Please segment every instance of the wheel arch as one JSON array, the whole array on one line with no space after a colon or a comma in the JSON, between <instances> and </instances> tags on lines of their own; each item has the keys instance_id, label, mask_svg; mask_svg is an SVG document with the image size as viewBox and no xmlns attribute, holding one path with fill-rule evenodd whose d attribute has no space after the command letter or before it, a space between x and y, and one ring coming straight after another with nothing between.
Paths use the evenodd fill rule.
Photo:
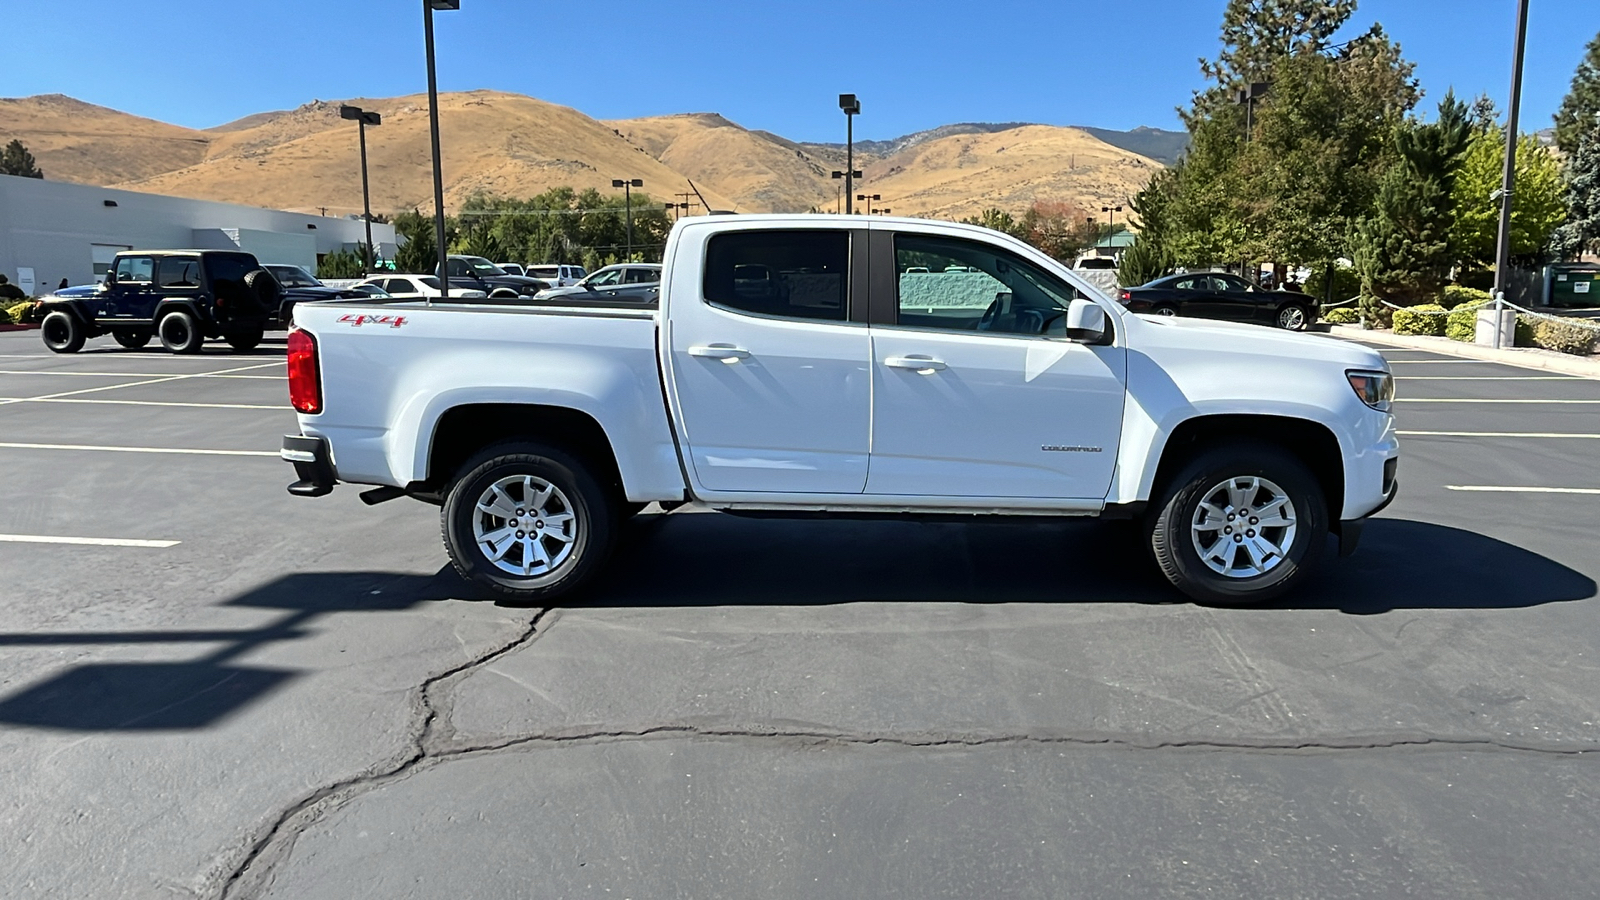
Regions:
<instances>
[{"instance_id":1,"label":"wheel arch","mask_svg":"<svg viewBox=\"0 0 1600 900\"><path fill-rule=\"evenodd\" d=\"M107 332L98 326L95 319L86 309L83 301L75 299L42 300L42 308L40 312L41 319L52 312L61 311L73 317L84 330L85 335L90 337L97 336Z\"/></svg>"},{"instance_id":2,"label":"wheel arch","mask_svg":"<svg viewBox=\"0 0 1600 900\"><path fill-rule=\"evenodd\" d=\"M472 403L452 407L438 417L430 434L424 484L428 490L441 491L469 459L492 444L520 440L536 441L565 451L592 467L592 473L604 488L622 498L623 483L614 447L604 428L594 417L580 410L552 405L505 403Z\"/></svg>"},{"instance_id":3,"label":"wheel arch","mask_svg":"<svg viewBox=\"0 0 1600 900\"><path fill-rule=\"evenodd\" d=\"M1304 462L1322 487L1328 509L1336 519L1344 504L1345 484L1343 456L1339 439L1327 425L1310 419L1268 414L1212 414L1194 417L1183 421L1174 427L1161 448L1150 487L1150 500L1154 501L1165 485L1189 459L1204 448L1231 441L1248 440L1258 441L1282 448Z\"/></svg>"}]
</instances>

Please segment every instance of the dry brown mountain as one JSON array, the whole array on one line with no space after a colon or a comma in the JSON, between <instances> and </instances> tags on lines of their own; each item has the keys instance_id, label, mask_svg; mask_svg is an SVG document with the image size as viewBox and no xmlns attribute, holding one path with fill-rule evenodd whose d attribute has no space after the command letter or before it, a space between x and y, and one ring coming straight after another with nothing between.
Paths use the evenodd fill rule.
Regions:
<instances>
[{"instance_id":1,"label":"dry brown mountain","mask_svg":"<svg viewBox=\"0 0 1600 900\"><path fill-rule=\"evenodd\" d=\"M612 178L642 178L650 195L663 200L695 183L715 208L760 212L835 208L840 183L827 176L844 165L842 150L824 145L798 144L766 132L748 130L716 114L689 114L600 122L571 109L515 94L478 91L440 96L447 205L458 205L477 191L526 197L556 186L609 190ZM353 213L361 203L355 128L337 116L338 102L314 102L293 110L257 114L204 131L179 128L55 95L0 101L0 138L18 137L30 146L48 178L290 209ZM884 158L858 152L856 165L867 173L859 191L880 194L895 213L959 218L992 206L1019 213L1034 199L1068 200L1092 207L1126 201L1160 165L1100 141L1080 129L1024 125L990 133L946 135L916 142ZM347 101L382 113L385 124L368 134L374 210L432 207L426 97L417 96Z\"/></svg>"}]
</instances>

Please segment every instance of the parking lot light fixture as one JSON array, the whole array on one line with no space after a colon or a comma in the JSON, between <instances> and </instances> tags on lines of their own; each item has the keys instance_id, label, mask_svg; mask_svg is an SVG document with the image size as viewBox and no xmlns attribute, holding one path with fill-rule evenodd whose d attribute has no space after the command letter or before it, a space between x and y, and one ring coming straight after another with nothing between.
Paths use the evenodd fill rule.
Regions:
<instances>
[{"instance_id":1,"label":"parking lot light fixture","mask_svg":"<svg viewBox=\"0 0 1600 900\"><path fill-rule=\"evenodd\" d=\"M632 262L634 236L631 212L631 188L644 186L642 179L613 179L612 186L624 188L625 194L627 241L627 256L625 261Z\"/></svg>"},{"instance_id":2,"label":"parking lot light fixture","mask_svg":"<svg viewBox=\"0 0 1600 900\"><path fill-rule=\"evenodd\" d=\"M867 214L871 214L875 211L871 203L882 199L881 195L877 194L868 195L864 194L857 194L856 199L860 201L868 201Z\"/></svg>"},{"instance_id":3,"label":"parking lot light fixture","mask_svg":"<svg viewBox=\"0 0 1600 900\"><path fill-rule=\"evenodd\" d=\"M442 174L433 19L434 10L459 10L460 0L423 0L426 62L428 83L433 176L435 207L435 227L438 261L439 300L448 301L448 268ZM431 305L431 299L425 299L426 304Z\"/></svg>"},{"instance_id":4,"label":"parking lot light fixture","mask_svg":"<svg viewBox=\"0 0 1600 900\"><path fill-rule=\"evenodd\" d=\"M846 207L845 211L848 215L854 211L851 202L854 179L861 177L860 173L854 170L853 157L853 117L860 113L860 102L856 94L839 94L839 105L847 119L847 167L843 173L835 172L832 177L838 178L842 176L845 181L844 190Z\"/></svg>"},{"instance_id":5,"label":"parking lot light fixture","mask_svg":"<svg viewBox=\"0 0 1600 900\"><path fill-rule=\"evenodd\" d=\"M365 130L368 125L377 126L382 122L380 114L349 105L341 105L340 110L341 119L357 121L360 138L360 152L364 217L366 233L366 248L364 254L364 274L370 274L375 265L371 226L372 216L370 206L370 198Z\"/></svg>"}]
</instances>

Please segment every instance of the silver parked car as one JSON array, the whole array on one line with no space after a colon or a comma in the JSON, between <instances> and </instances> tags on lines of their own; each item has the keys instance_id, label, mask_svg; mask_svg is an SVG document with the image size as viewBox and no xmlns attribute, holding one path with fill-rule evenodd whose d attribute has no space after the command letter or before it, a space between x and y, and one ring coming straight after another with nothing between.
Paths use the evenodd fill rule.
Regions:
<instances>
[{"instance_id":1,"label":"silver parked car","mask_svg":"<svg viewBox=\"0 0 1600 900\"><path fill-rule=\"evenodd\" d=\"M568 297L601 300L611 300L653 303L658 302L662 265L647 263L628 263L607 266L589 274L572 287L546 289L534 298L539 301L550 301Z\"/></svg>"}]
</instances>

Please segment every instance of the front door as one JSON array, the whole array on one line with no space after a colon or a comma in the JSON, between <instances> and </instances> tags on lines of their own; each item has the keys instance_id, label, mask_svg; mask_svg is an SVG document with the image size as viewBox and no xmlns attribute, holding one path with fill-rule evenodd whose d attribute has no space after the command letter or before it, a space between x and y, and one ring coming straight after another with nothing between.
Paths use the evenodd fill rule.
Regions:
<instances>
[{"instance_id":1,"label":"front door","mask_svg":"<svg viewBox=\"0 0 1600 900\"><path fill-rule=\"evenodd\" d=\"M786 230L732 230L698 238L686 234L674 258L671 309L664 339L671 355L669 376L685 454L700 489L708 492L860 494L866 482L870 431L870 334L864 322L850 322L851 232L837 227ZM758 266L773 277L759 282L744 276Z\"/></svg>"},{"instance_id":2,"label":"front door","mask_svg":"<svg viewBox=\"0 0 1600 900\"><path fill-rule=\"evenodd\" d=\"M1085 345L1066 338L1065 311L1078 291L1047 270L1005 249L966 238L900 233L893 235L894 293L892 312L893 324L874 318L872 344L874 369L873 445L866 493L954 497L1104 499L1114 472L1124 408L1126 355L1122 347ZM888 245L875 234L874 275ZM887 279L874 279L875 290L889 290Z\"/></svg>"},{"instance_id":3,"label":"front door","mask_svg":"<svg viewBox=\"0 0 1600 900\"><path fill-rule=\"evenodd\" d=\"M101 295L103 303L102 316L113 321L125 319L147 319L151 318L154 301L154 279L155 259L149 256L119 256L116 261L114 272L116 281Z\"/></svg>"}]
</instances>

